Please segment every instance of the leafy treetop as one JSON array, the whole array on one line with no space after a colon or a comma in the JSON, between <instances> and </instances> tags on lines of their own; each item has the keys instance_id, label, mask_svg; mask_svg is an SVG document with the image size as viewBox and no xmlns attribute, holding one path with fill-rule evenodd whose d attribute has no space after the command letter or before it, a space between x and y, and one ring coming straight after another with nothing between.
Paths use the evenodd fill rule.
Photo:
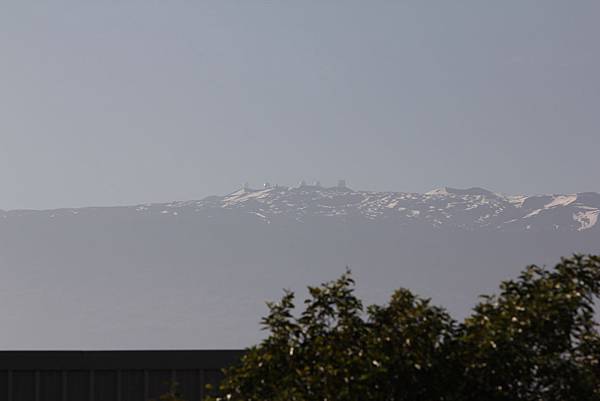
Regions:
<instances>
[{"instance_id":1,"label":"leafy treetop","mask_svg":"<svg viewBox=\"0 0 600 401\"><path fill-rule=\"evenodd\" d=\"M279 302L268 303L269 313L261 322L270 335L259 344L248 349L241 362L225 371L226 376L220 387L221 399L243 401L392 401L565 401L600 400L600 337L594 315L594 301L600 294L600 257L577 255L564 259L551 271L537 266L528 266L517 279L503 282L498 295L483 296L471 315L459 324L445 310L405 289L395 291L387 305L365 307L354 294L354 283L349 270L337 280L309 288L309 298L304 301L304 309L299 316L295 315L294 293L287 291Z\"/></svg>"}]
</instances>

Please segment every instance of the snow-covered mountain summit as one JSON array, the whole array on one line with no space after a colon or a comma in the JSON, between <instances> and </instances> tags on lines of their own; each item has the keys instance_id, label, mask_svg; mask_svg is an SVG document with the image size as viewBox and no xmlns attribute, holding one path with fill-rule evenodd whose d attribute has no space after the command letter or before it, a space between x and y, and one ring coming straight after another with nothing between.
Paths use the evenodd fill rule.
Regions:
<instances>
[{"instance_id":1,"label":"snow-covered mountain summit","mask_svg":"<svg viewBox=\"0 0 600 401\"><path fill-rule=\"evenodd\" d=\"M168 217L193 215L197 217L215 218L223 215L254 218L267 224L290 221L303 222L319 219L335 219L339 221L383 221L401 225L424 225L472 230L477 229L512 231L530 230L537 231L541 230L582 231L599 228L598 219L600 212L600 194L591 192L572 194L536 195L506 195L479 188L458 189L445 187L423 193L359 191L344 186L326 187L303 184L295 187L269 186L261 189L243 188L224 196L211 196L201 200L150 204L116 208L131 210L138 214L162 215ZM85 208L81 209L64 209L49 211L20 211L0 212L0 217L6 218L34 214L44 214L51 218L91 214L115 208Z\"/></svg>"},{"instance_id":2,"label":"snow-covered mountain summit","mask_svg":"<svg viewBox=\"0 0 600 401\"><path fill-rule=\"evenodd\" d=\"M215 213L219 209L251 215L267 223L291 220L302 222L316 218L332 218L342 220L392 221L401 224L426 224L437 227L449 227L469 229L483 228L498 230L561 230L582 231L596 227L600 210L600 193L582 193L566 195L504 195L481 188L458 189L454 188L441 188L424 193L360 191L341 186L326 188L315 185L302 185L295 187L284 187L278 186L259 189L244 188L225 196L214 196L198 201L177 202L166 204L156 204L137 207L139 211L178 215L182 212L198 212Z\"/></svg>"},{"instance_id":3,"label":"snow-covered mountain summit","mask_svg":"<svg viewBox=\"0 0 600 401\"><path fill-rule=\"evenodd\" d=\"M0 211L0 299L0 313L5 327L0 342L2 348L227 348L243 347L256 343L261 337L258 322L265 312L264 301L280 298L280 288L297 289L337 277L347 266L351 268L367 304L386 302L392 290L405 286L445 307L458 316L464 316L476 302L478 294L491 292L501 280L515 276L527 263L550 264L571 253L600 253L600 193L524 196L503 195L481 188L443 188L423 193L358 191L341 184L333 188L302 184L295 187L267 186L261 189L244 188L223 196L212 196L199 200L126 206L30 211L26 210Z\"/></svg>"}]
</instances>

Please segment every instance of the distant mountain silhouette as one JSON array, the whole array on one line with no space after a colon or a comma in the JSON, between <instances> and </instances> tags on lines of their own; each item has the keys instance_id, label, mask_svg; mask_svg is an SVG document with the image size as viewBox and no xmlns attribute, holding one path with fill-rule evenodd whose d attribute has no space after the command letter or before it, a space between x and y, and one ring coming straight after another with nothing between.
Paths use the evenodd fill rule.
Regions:
<instances>
[{"instance_id":1,"label":"distant mountain silhouette","mask_svg":"<svg viewBox=\"0 0 600 401\"><path fill-rule=\"evenodd\" d=\"M258 323L266 311L263 301L277 299L285 287L303 292L304 286L335 278L349 265L357 279L359 294L369 302L385 302L393 289L405 286L447 307L457 318L466 314L480 293L493 291L500 280L513 276L528 263L553 264L561 256L576 252L600 253L600 194L591 192L566 195L517 196L498 194L482 188L459 189L443 188L424 193L354 191L343 184L330 188L302 183L297 188L267 185L262 189L245 188L224 196L212 196L202 200L121 207L43 210L0 211L0 317L3 323L0 349L71 348L234 348L248 346L261 338Z\"/></svg>"}]
</instances>

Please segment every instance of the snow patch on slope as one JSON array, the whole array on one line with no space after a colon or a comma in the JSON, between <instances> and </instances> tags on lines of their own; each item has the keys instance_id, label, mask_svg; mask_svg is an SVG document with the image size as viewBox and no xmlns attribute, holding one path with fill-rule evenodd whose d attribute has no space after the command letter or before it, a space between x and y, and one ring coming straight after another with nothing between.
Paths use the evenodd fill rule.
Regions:
<instances>
[{"instance_id":1,"label":"snow patch on slope","mask_svg":"<svg viewBox=\"0 0 600 401\"><path fill-rule=\"evenodd\" d=\"M600 210L585 210L573 214L573 219L578 222L581 226L576 230L581 231L586 230L592 228L597 223L600 212Z\"/></svg>"},{"instance_id":2,"label":"snow patch on slope","mask_svg":"<svg viewBox=\"0 0 600 401\"><path fill-rule=\"evenodd\" d=\"M545 209L547 209L559 206L567 206L573 203L577 200L577 195L557 195L559 196L555 196L553 200L549 203L544 206Z\"/></svg>"}]
</instances>

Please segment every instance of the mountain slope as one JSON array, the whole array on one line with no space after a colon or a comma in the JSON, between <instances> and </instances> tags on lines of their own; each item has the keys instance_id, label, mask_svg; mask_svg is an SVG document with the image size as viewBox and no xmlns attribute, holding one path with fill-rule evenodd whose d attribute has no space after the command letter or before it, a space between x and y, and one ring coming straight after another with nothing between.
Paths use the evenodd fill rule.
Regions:
<instances>
[{"instance_id":1,"label":"mountain slope","mask_svg":"<svg viewBox=\"0 0 600 401\"><path fill-rule=\"evenodd\" d=\"M282 287L302 290L305 285L335 278L349 265L357 279L359 294L369 302L384 302L394 288L407 287L449 308L457 318L466 314L480 293L493 290L499 280L513 276L527 263L555 263L559 256L577 252L600 252L599 193L565 195L507 196L479 188L461 189L443 188L423 194L412 193L355 191L345 187L326 188L305 185L297 187L270 187L259 190L243 189L225 196L213 196L202 200L122 207L0 212L0 316L4 322L0 348L224 348L248 346L262 337L257 323L266 310L263 301L280 297Z\"/></svg>"},{"instance_id":2,"label":"mountain slope","mask_svg":"<svg viewBox=\"0 0 600 401\"><path fill-rule=\"evenodd\" d=\"M424 194L412 193L354 191L345 187L324 188L317 186L304 185L297 187L271 187L260 190L242 189L226 196L212 196L199 201L190 201L161 204L149 204L123 208L101 208L67 209L44 211L20 211L0 212L0 218L7 219L29 216L34 216L59 219L66 216L89 215L120 209L147 215L161 214L166 217L195 214L209 218L229 213L248 214L268 224L289 221L301 222L317 218L330 218L342 221L392 221L399 225L416 223L439 227L452 227L470 230L481 229L506 231L521 230L550 230L582 231L596 228L600 211L600 194L591 192L567 195L513 196L499 194L480 188L462 189L444 188L431 191Z\"/></svg>"}]
</instances>

